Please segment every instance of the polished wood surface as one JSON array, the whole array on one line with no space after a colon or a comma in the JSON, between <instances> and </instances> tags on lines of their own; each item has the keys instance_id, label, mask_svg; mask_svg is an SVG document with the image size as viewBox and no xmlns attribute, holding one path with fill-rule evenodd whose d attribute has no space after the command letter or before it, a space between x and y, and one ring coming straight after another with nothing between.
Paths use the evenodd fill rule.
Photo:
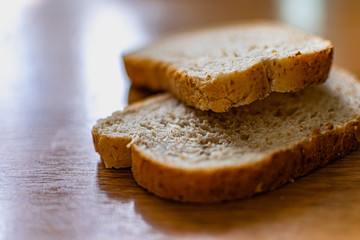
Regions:
<instances>
[{"instance_id":1,"label":"polished wood surface","mask_svg":"<svg viewBox=\"0 0 360 240\"><path fill-rule=\"evenodd\" d=\"M243 200L219 204L181 204L157 198L136 185L129 169L118 170L105 168L92 145L91 128L96 120L126 106L130 85L123 68L120 55L161 36L176 31L219 22L253 18L278 19L323 35L335 43L335 64L348 69L360 77L360 1L295 0L195 1L167 1L163 0L129 1L84 1L16 0L0 2L0 225L0 239L162 239L175 238L238 239L242 238L259 239L360 239L360 150L356 151L348 156L274 191Z\"/></svg>"}]
</instances>

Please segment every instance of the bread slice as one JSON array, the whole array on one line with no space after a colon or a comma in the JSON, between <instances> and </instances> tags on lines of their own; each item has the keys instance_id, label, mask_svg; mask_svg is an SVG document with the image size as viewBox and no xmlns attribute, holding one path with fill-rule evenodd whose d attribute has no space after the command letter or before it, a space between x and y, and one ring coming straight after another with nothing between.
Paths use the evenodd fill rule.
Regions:
<instances>
[{"instance_id":1,"label":"bread slice","mask_svg":"<svg viewBox=\"0 0 360 240\"><path fill-rule=\"evenodd\" d=\"M286 92L300 90L307 86L318 85L326 80L331 65L333 53L333 44L329 41L308 33L303 32L282 24L274 22L250 22L241 24L216 27L174 35L158 41L136 52L124 56L125 67L129 77L134 85L140 87L147 87L153 90L166 90L171 92L178 98L187 104L201 110L211 110L217 112L223 112L235 107L248 104L256 100L265 98L271 92Z\"/></svg>"},{"instance_id":2,"label":"bread slice","mask_svg":"<svg viewBox=\"0 0 360 240\"><path fill-rule=\"evenodd\" d=\"M297 177L301 176L342 156L357 148L360 140L360 83L351 75L341 70L335 69L325 84L304 89L295 93L275 93L263 100L222 113L216 113L209 111L201 111L187 106L169 94L161 94L130 106L122 112L115 112L112 116L98 121L92 131L95 148L100 154L106 166L115 168L132 166L133 176L139 185L159 196L170 199L192 202L214 202L237 199L273 189Z\"/></svg>"}]
</instances>

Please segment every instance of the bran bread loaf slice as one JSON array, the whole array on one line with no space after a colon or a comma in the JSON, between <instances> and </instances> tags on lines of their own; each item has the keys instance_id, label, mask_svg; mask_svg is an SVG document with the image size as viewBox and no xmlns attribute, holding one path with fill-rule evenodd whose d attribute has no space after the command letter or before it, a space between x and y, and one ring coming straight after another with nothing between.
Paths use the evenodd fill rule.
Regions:
<instances>
[{"instance_id":1,"label":"bran bread loaf slice","mask_svg":"<svg viewBox=\"0 0 360 240\"><path fill-rule=\"evenodd\" d=\"M140 87L147 87L153 90L164 90L170 92L186 104L202 110L211 110L217 112L224 112L233 107L248 104L256 100L265 98L272 92L287 92L300 90L306 87L322 83L326 80L332 62L333 50L333 44L329 41L309 33L301 31L277 22L263 21L255 21L238 24L221 26L172 35L159 40L137 51L124 56L124 63L128 75L134 85Z\"/></svg>"},{"instance_id":2,"label":"bran bread loaf slice","mask_svg":"<svg viewBox=\"0 0 360 240\"><path fill-rule=\"evenodd\" d=\"M295 93L275 93L263 100L244 106L232 109L225 113L215 113L211 111L203 111L187 106L169 94L162 94L131 105L123 111L115 113L109 117L98 121L92 131L95 148L108 168L132 167L133 176L139 185L158 196L169 199L190 202L215 202L238 199L275 188L345 155L359 146L360 136L360 82L344 70L334 69L325 84L304 89Z\"/></svg>"}]
</instances>

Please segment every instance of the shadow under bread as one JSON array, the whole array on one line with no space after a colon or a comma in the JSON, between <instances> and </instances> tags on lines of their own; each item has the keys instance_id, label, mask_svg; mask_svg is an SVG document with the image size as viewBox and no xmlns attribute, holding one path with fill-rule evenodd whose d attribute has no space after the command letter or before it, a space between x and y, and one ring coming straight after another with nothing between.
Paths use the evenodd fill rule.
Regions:
<instances>
[{"instance_id":1,"label":"shadow under bread","mask_svg":"<svg viewBox=\"0 0 360 240\"><path fill-rule=\"evenodd\" d=\"M351 154L342 160L332 163L328 167L317 170L306 177L301 177L294 182L286 185L279 189L261 194L245 199L235 201L212 204L204 204L182 203L162 199L157 197L138 186L132 176L131 169L106 169L102 162L98 164L98 187L111 199L121 202L134 201L135 212L141 215L143 220L158 230L166 232L170 231L176 233L198 233L206 231L207 233L216 234L238 228L252 228L263 224L267 225L291 222L308 215L327 214L320 210L325 209L327 205L339 205L343 202L353 201L354 197L360 200L360 180L353 184L347 182L344 188L344 182L348 171L353 171L356 167L360 172L360 164ZM335 219L340 212L335 207L331 214ZM331 220L325 218L324 221Z\"/></svg>"},{"instance_id":2,"label":"shadow under bread","mask_svg":"<svg viewBox=\"0 0 360 240\"><path fill-rule=\"evenodd\" d=\"M148 97L162 92L157 91L153 91L145 88L140 88L133 85L131 85L129 90L128 99L128 104L131 104L137 102L141 100L143 100Z\"/></svg>"}]
</instances>

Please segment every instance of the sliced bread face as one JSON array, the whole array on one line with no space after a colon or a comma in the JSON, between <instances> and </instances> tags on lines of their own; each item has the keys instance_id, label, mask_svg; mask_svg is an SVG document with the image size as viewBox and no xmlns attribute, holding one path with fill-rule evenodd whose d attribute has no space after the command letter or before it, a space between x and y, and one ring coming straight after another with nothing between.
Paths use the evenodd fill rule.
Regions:
<instances>
[{"instance_id":1,"label":"sliced bread face","mask_svg":"<svg viewBox=\"0 0 360 240\"><path fill-rule=\"evenodd\" d=\"M98 121L92 131L95 147L107 167L132 167L133 175L138 184L156 195L170 199L189 202L215 202L238 199L275 188L297 177L301 176L342 156L357 148L360 140L360 83L351 75L335 68L325 84L304 89L295 93L276 93L261 101L257 101L249 105L231 109L229 112L219 114L209 111L201 111L187 106L169 94L161 94L130 106L122 112L115 112L112 116Z\"/></svg>"},{"instance_id":2,"label":"sliced bread face","mask_svg":"<svg viewBox=\"0 0 360 240\"><path fill-rule=\"evenodd\" d=\"M124 62L129 77L134 85L140 87L147 87L153 90L166 90L170 92L186 104L202 110L211 110L215 112L226 112L232 107L248 104L256 100L265 98L272 92L284 92L297 91L306 87L322 83L326 80L332 62L333 46L331 42L311 34L297 30L283 24L271 22L250 22L241 24L216 27L169 36L150 45L138 51L124 56Z\"/></svg>"}]
</instances>

